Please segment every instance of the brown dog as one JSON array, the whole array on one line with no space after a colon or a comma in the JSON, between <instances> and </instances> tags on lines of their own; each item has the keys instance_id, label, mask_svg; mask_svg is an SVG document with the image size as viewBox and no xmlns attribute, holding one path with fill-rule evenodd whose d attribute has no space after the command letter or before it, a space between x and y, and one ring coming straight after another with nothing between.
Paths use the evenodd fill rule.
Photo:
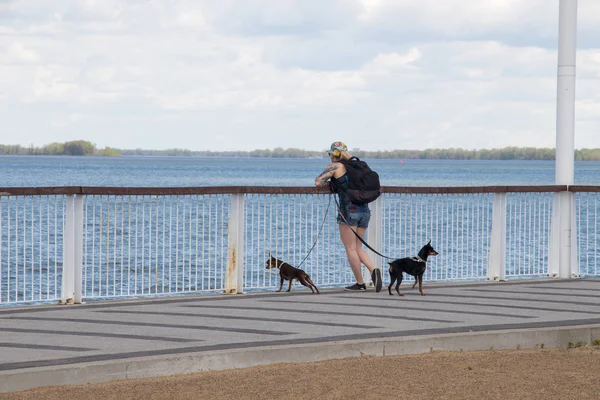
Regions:
<instances>
[{"instance_id":1,"label":"brown dog","mask_svg":"<svg viewBox=\"0 0 600 400\"><path fill-rule=\"evenodd\" d=\"M289 287L287 292L291 292L292 283L293 279L297 279L301 284L311 289L312 293L316 293L319 294L319 291L306 272L300 269L294 267L289 264L277 259L270 254L265 266L266 269L278 268L280 275L280 287L277 292L281 291L283 286L284 280L289 280Z\"/></svg>"}]
</instances>

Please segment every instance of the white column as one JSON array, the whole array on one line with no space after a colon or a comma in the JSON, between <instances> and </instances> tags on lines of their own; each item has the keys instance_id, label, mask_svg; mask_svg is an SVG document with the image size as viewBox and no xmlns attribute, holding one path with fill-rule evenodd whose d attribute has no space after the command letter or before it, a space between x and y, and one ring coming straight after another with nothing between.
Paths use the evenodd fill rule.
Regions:
<instances>
[{"instance_id":1,"label":"white column","mask_svg":"<svg viewBox=\"0 0 600 400\"><path fill-rule=\"evenodd\" d=\"M226 283L225 292L232 294L243 294L244 260L244 194L233 194L231 197L229 214L228 233L228 251L227 260Z\"/></svg>"},{"instance_id":2,"label":"white column","mask_svg":"<svg viewBox=\"0 0 600 400\"><path fill-rule=\"evenodd\" d=\"M68 195L66 199L66 206L65 225L63 231L63 269L62 273L61 300L62 303L66 303L74 300L74 260L74 223L75 195Z\"/></svg>"},{"instance_id":3,"label":"white column","mask_svg":"<svg viewBox=\"0 0 600 400\"><path fill-rule=\"evenodd\" d=\"M83 247L83 195L76 195L74 205L74 247L73 251L74 263L74 304L82 304L82 283Z\"/></svg>"},{"instance_id":4,"label":"white column","mask_svg":"<svg viewBox=\"0 0 600 400\"><path fill-rule=\"evenodd\" d=\"M556 159L555 170L557 185L572 185L574 181L574 139L575 105L576 59L577 9L577 0L560 0L559 11L559 33L557 83ZM570 278L572 274L572 241L576 231L572 229L574 216L572 212L574 195L569 192L562 192L555 195L554 205L558 206L558 210L553 213L552 229L555 240L558 241L558 273L560 278ZM551 248L550 254L557 254Z\"/></svg>"},{"instance_id":5,"label":"white column","mask_svg":"<svg viewBox=\"0 0 600 400\"><path fill-rule=\"evenodd\" d=\"M506 201L507 193L495 193L493 202L492 227L490 250L488 262L488 280L505 281L506 259Z\"/></svg>"}]
</instances>

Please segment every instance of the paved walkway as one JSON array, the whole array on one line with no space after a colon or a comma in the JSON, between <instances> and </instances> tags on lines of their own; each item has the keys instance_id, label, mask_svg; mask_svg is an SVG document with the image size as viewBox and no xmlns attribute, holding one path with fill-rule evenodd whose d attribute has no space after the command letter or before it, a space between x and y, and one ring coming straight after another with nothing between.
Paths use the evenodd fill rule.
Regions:
<instances>
[{"instance_id":1,"label":"paved walkway","mask_svg":"<svg viewBox=\"0 0 600 400\"><path fill-rule=\"evenodd\" d=\"M47 385L91 383L116 379L156 376L284 362L309 361L365 355L383 355L415 353L433 350L470 350L490 348L562 347L570 342L588 344L600 338L600 279L580 280L544 280L495 283L425 284L427 296L423 297L409 285L403 285L404 297L389 296L385 287L381 292L350 293L339 290L324 290L320 296L295 287L291 293L268 293L237 295L211 295L145 300L115 301L69 306L36 306L0 309L0 393Z\"/></svg>"}]
</instances>

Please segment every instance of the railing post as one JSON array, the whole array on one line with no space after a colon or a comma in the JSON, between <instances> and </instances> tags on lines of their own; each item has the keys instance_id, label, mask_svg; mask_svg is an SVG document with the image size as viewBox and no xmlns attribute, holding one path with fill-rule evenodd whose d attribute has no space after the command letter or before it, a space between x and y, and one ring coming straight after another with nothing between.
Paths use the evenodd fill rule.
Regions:
<instances>
[{"instance_id":1,"label":"railing post","mask_svg":"<svg viewBox=\"0 0 600 400\"><path fill-rule=\"evenodd\" d=\"M567 191L554 193L551 232L552 233L549 252L549 274L551 277L568 278L575 278L579 277L579 267L577 253L577 231L575 213L575 204L574 193Z\"/></svg>"},{"instance_id":2,"label":"railing post","mask_svg":"<svg viewBox=\"0 0 600 400\"><path fill-rule=\"evenodd\" d=\"M66 206L65 224L63 232L63 266L61 296L60 302L64 304L80 304L82 301L82 262L83 240L83 199L81 195L67 195Z\"/></svg>"},{"instance_id":3,"label":"railing post","mask_svg":"<svg viewBox=\"0 0 600 400\"><path fill-rule=\"evenodd\" d=\"M382 238L383 228L383 194L370 204L369 205L371 212L371 217L367 234L367 238L366 242L373 248L381 252L383 242ZM372 261L374 266L381 269L383 264L382 258L378 255L377 255L369 249L367 249L369 256ZM369 274L363 279L367 285L372 285L371 275Z\"/></svg>"},{"instance_id":4,"label":"railing post","mask_svg":"<svg viewBox=\"0 0 600 400\"><path fill-rule=\"evenodd\" d=\"M488 265L488 280L505 281L506 259L506 203L507 193L495 193L493 201L492 220L492 228L490 250Z\"/></svg>"},{"instance_id":5,"label":"railing post","mask_svg":"<svg viewBox=\"0 0 600 400\"><path fill-rule=\"evenodd\" d=\"M75 236L74 231L75 224L74 221L75 195L67 195L66 200L66 206L65 225L63 231L63 265L62 278L61 297L60 302L64 304L72 304L74 301L74 287L75 269L74 265L75 261L74 256L74 250L75 246L74 241Z\"/></svg>"},{"instance_id":6,"label":"railing post","mask_svg":"<svg viewBox=\"0 0 600 400\"><path fill-rule=\"evenodd\" d=\"M74 256L74 304L82 304L82 287L83 279L82 275L83 255L83 195L75 195L74 212L74 247L73 252Z\"/></svg>"},{"instance_id":7,"label":"railing post","mask_svg":"<svg viewBox=\"0 0 600 400\"><path fill-rule=\"evenodd\" d=\"M230 202L228 230L228 249L225 293L232 294L243 294L244 265L244 231L245 227L244 220L244 194L232 194Z\"/></svg>"}]
</instances>

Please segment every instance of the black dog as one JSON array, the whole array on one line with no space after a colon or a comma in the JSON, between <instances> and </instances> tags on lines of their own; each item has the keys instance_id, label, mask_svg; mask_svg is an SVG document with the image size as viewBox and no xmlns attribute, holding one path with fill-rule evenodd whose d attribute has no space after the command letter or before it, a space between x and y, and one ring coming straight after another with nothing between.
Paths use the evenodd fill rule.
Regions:
<instances>
[{"instance_id":1,"label":"black dog","mask_svg":"<svg viewBox=\"0 0 600 400\"><path fill-rule=\"evenodd\" d=\"M297 279L301 284L311 289L312 293L316 293L319 294L319 291L306 272L300 269L294 267L289 264L277 259L270 254L265 266L266 269L279 268L280 278L280 288L276 292L281 292L284 280L289 280L289 287L287 292L291 292L292 283L293 279Z\"/></svg>"},{"instance_id":2,"label":"black dog","mask_svg":"<svg viewBox=\"0 0 600 400\"><path fill-rule=\"evenodd\" d=\"M397 279L396 290L399 296L404 296L400 292L399 288L403 278L403 272L415 277L415 282L412 289L414 289L418 282L420 294L424 296L425 294L422 289L422 277L426 269L426 263L428 256L435 256L439 254L431 245L431 239L419 252L417 257L397 259L390 263L389 273L391 282L388 288L389 294L393 296L391 289Z\"/></svg>"}]
</instances>

